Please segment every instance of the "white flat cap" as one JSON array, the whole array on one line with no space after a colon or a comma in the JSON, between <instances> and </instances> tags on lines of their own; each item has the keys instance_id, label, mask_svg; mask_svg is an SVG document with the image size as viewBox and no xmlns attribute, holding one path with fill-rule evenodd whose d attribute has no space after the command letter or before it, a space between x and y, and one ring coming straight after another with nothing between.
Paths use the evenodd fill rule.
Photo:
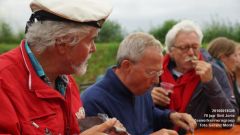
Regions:
<instances>
[{"instance_id":1,"label":"white flat cap","mask_svg":"<svg viewBox=\"0 0 240 135\"><path fill-rule=\"evenodd\" d=\"M30 6L32 10L34 15L33 18L42 21L46 20L61 21L71 21L75 22L82 23L100 28L105 19L109 16L112 10L112 6L110 2L111 1L105 0L33 0L30 4Z\"/></svg>"}]
</instances>

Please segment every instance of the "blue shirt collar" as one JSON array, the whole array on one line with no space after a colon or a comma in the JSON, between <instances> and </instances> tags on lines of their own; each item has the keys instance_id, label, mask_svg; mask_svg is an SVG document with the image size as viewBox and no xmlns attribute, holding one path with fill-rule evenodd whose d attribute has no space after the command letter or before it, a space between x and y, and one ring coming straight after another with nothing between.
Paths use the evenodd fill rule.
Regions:
<instances>
[{"instance_id":1,"label":"blue shirt collar","mask_svg":"<svg viewBox=\"0 0 240 135\"><path fill-rule=\"evenodd\" d=\"M31 62L33 67L37 74L43 81L49 85L51 83L45 73L42 67L32 52L29 46L28 45L27 41L25 41L25 48L28 55L30 59L30 63ZM63 95L65 95L66 87L68 83L68 79L67 79L66 75L62 75L62 76L57 77L56 81L55 79L56 89Z\"/></svg>"}]
</instances>

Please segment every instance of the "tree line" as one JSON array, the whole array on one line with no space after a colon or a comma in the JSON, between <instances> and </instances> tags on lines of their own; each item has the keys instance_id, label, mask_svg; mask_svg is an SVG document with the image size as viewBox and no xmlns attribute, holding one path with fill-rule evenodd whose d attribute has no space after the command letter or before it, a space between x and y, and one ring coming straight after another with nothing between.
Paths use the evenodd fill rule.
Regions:
<instances>
[{"instance_id":1,"label":"tree line","mask_svg":"<svg viewBox=\"0 0 240 135\"><path fill-rule=\"evenodd\" d=\"M222 36L227 37L236 41L240 42L240 24L238 23L233 23L213 20L208 24L206 24L203 28L204 37L203 39L203 43L207 43L211 41L213 39L217 37ZM118 22L109 20L107 20L100 32L98 37L95 42L105 43L110 42L120 42L123 38L126 32L125 33L122 27ZM0 20L0 43L7 43L5 44L12 43L19 43L24 37L24 32L20 31L16 33L15 34L10 26L10 25L5 22ZM152 27L149 31L149 33L153 35L159 40L163 43L165 42L165 36L169 29L179 21L175 20L167 20L161 25L154 27Z\"/></svg>"}]
</instances>

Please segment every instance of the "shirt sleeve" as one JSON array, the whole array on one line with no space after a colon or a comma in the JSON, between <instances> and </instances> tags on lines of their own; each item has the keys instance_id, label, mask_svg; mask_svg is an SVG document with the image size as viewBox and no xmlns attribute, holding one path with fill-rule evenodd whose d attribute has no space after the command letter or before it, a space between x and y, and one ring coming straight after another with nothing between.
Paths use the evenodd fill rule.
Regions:
<instances>
[{"instance_id":1,"label":"shirt sleeve","mask_svg":"<svg viewBox=\"0 0 240 135\"><path fill-rule=\"evenodd\" d=\"M205 89L208 89L205 92L208 97L211 98L210 106L213 108L215 108L222 109L220 108L227 109L234 109L235 111L235 115L237 115L239 111L238 108L235 98L233 98L233 91L228 80L227 73L226 75L225 71L214 64L212 64L213 68L213 72L214 78L213 80L209 82L204 84Z\"/></svg>"},{"instance_id":2,"label":"shirt sleeve","mask_svg":"<svg viewBox=\"0 0 240 135\"><path fill-rule=\"evenodd\" d=\"M171 129L173 126L172 122L170 120L170 116L169 118L171 111L168 109L162 110L156 107L153 107L153 114L154 122L153 120L154 124L154 131L161 130L159 129L166 128Z\"/></svg>"},{"instance_id":3,"label":"shirt sleeve","mask_svg":"<svg viewBox=\"0 0 240 135\"><path fill-rule=\"evenodd\" d=\"M96 96L94 92L93 95L91 92L89 96L89 93L85 92L84 91L81 95L81 99L83 103L83 105L85 112L86 116L97 116L99 112L100 113L108 114L107 111L108 110L106 107L106 110L104 104L103 106L100 102L99 103L95 97L97 97L97 94Z\"/></svg>"}]
</instances>

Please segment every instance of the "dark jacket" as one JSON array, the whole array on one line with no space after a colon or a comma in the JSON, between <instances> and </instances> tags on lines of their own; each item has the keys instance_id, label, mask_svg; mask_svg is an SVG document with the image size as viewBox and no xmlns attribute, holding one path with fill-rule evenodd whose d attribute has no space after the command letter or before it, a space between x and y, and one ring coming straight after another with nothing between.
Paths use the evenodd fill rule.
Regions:
<instances>
[{"instance_id":1,"label":"dark jacket","mask_svg":"<svg viewBox=\"0 0 240 135\"><path fill-rule=\"evenodd\" d=\"M103 79L87 89L81 94L81 98L83 102L85 111L87 116L94 116L100 113L104 113L111 117L116 117L126 128L129 133L133 135L148 135L154 131L163 128L170 128L172 125L169 120L169 116L170 112L169 110L163 111L155 107L154 107L152 99L149 91L143 95L139 96L135 96L126 88L113 71L112 69L109 69Z\"/></svg>"},{"instance_id":2,"label":"dark jacket","mask_svg":"<svg viewBox=\"0 0 240 135\"><path fill-rule=\"evenodd\" d=\"M211 63L213 71L213 79L207 83L202 83L200 82L197 87L193 94L191 99L186 109L186 112L192 115L196 120L198 124L198 127L203 127L216 126L218 125L210 125L207 123L221 123L222 126L227 128L231 128L234 124L236 117L238 113L238 108L234 98L233 97L231 88L226 74L216 63L209 54L208 52L202 49L201 52L203 56L205 61ZM213 116L218 120L212 120L211 115L213 118Z\"/></svg>"}]
</instances>

